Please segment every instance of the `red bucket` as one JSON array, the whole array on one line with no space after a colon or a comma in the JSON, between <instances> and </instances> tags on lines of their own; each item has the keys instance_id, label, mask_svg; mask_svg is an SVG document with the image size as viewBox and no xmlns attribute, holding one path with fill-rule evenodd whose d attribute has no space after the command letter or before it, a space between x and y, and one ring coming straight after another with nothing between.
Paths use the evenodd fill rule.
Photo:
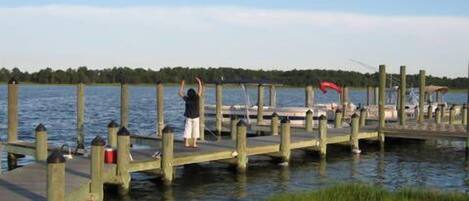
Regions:
<instances>
[{"instance_id":1,"label":"red bucket","mask_svg":"<svg viewBox=\"0 0 469 201\"><path fill-rule=\"evenodd\" d=\"M106 148L105 151L105 157L104 159L106 164L116 164L117 162L117 150L115 150L111 148Z\"/></svg>"}]
</instances>

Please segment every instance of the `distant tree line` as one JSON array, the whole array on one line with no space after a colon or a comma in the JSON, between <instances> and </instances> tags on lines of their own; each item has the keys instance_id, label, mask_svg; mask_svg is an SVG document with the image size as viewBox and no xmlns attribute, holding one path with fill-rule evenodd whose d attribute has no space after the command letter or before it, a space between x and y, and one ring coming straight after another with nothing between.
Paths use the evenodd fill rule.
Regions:
<instances>
[{"instance_id":1,"label":"distant tree line","mask_svg":"<svg viewBox=\"0 0 469 201\"><path fill-rule=\"evenodd\" d=\"M5 68L0 69L0 82L7 82L10 78L14 77L20 82L25 82L47 84L72 84L81 82L90 84L95 83L118 83L123 81L134 84L153 83L160 81L166 83L175 83L184 78L191 83L196 75L201 78L206 82L215 82L223 78L226 81L237 81L241 80L254 82L263 81L278 83L293 86L304 86L308 84L316 85L321 81L331 81L343 85L355 87L361 87L369 85L378 85L379 81L379 73L363 73L352 71L314 69L308 70L298 70L296 69L284 71L274 70L255 70L236 68L223 67L217 68L198 68L176 67L171 68L167 67L155 70L139 68L119 67L97 70L89 69L86 67L80 67L76 69L71 68L64 70L54 70L47 68L31 73L15 68L10 70ZM468 88L469 79L464 77L454 78L426 76L426 82L428 86L430 84L447 86L451 88ZM418 75L407 75L407 80L408 86L418 86ZM395 83L399 81L399 75L395 74L392 76Z\"/></svg>"}]
</instances>

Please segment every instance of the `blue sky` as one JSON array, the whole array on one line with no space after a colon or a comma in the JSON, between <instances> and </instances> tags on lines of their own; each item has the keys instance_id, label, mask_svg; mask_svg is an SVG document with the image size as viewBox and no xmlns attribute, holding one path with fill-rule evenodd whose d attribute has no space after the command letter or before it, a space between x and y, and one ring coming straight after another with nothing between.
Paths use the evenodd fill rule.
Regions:
<instances>
[{"instance_id":1,"label":"blue sky","mask_svg":"<svg viewBox=\"0 0 469 201\"><path fill-rule=\"evenodd\" d=\"M466 75L469 56L469 3L461 0L445 1L406 1L400 0L332 1L263 1L259 0L243 1L217 1L213 0L191 1L0 1L0 65L7 68L18 67L30 71L49 66L56 69L85 65L94 68L121 66L152 68L156 69L165 66L227 66L257 69L301 69L314 68L341 69L372 72L349 60L353 59L375 66L386 63L390 72L398 72L399 65L407 65L410 73L417 73L419 69L425 69L432 75L456 77Z\"/></svg>"}]
</instances>

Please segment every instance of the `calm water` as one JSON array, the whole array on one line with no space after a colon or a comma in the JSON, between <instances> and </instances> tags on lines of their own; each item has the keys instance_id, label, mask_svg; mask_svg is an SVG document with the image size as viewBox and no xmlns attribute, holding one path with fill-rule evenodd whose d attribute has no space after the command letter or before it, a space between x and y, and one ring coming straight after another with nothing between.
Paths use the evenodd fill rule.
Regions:
<instances>
[{"instance_id":1,"label":"calm water","mask_svg":"<svg viewBox=\"0 0 469 201\"><path fill-rule=\"evenodd\" d=\"M327 161L322 161L316 156L299 151L294 153L290 167L281 167L262 157L251 158L247 174L243 175L235 174L224 165L211 163L177 168L177 178L171 187L163 187L158 178L142 174L134 174L131 194L124 198L113 197L111 193L107 195L107 200L254 200L263 199L274 193L286 191L295 191L316 188L342 181L360 181L381 184L392 189L403 186L422 186L450 190L469 191L469 171L465 169L464 153L460 142L441 142L401 141L389 143L384 152L380 152L375 144L362 144L363 153L359 157L353 156L343 147L333 147L329 149ZM19 108L19 138L25 140L33 140L35 126L40 123L44 123L48 130L50 141L59 145L64 143L75 144L75 86L21 85ZM106 125L112 119L119 120L120 90L119 86L88 86L85 91L86 95L85 128L86 132L85 139L87 144L97 135L106 136ZM154 87L146 86L130 86L129 125L131 132L150 136L155 130L155 102L156 91ZM183 123L183 102L177 95L177 87L165 87L165 121L174 127L177 135L181 135ZM278 106L302 106L304 102L304 88L277 88ZM6 85L1 85L0 90L0 117L0 138L6 141ZM236 104L245 103L240 88L224 88L224 104ZM316 92L316 100L323 103L337 101L339 96L334 92L324 94ZM446 101L453 103L462 103L466 101L466 93L450 93L445 96ZM350 99L356 104L365 102L365 90L351 90ZM209 104L214 103L214 88L208 88L206 100ZM251 102L256 103L256 88L249 88ZM21 159L20 164L31 163L31 158ZM268 92L266 88L266 104L268 101ZM2 160L6 158L4 153Z\"/></svg>"}]
</instances>

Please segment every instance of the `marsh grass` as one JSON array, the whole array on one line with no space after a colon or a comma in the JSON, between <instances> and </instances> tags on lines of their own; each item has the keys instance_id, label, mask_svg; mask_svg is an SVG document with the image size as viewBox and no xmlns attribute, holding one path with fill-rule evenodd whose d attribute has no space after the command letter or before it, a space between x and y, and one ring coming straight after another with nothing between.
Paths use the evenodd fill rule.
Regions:
<instances>
[{"instance_id":1,"label":"marsh grass","mask_svg":"<svg viewBox=\"0 0 469 201\"><path fill-rule=\"evenodd\" d=\"M434 190L430 190L407 188L391 192L381 187L372 186L363 184L339 184L334 186L318 190L294 193L287 193L275 195L266 200L271 201L469 201L469 194L453 192L442 192Z\"/></svg>"}]
</instances>

